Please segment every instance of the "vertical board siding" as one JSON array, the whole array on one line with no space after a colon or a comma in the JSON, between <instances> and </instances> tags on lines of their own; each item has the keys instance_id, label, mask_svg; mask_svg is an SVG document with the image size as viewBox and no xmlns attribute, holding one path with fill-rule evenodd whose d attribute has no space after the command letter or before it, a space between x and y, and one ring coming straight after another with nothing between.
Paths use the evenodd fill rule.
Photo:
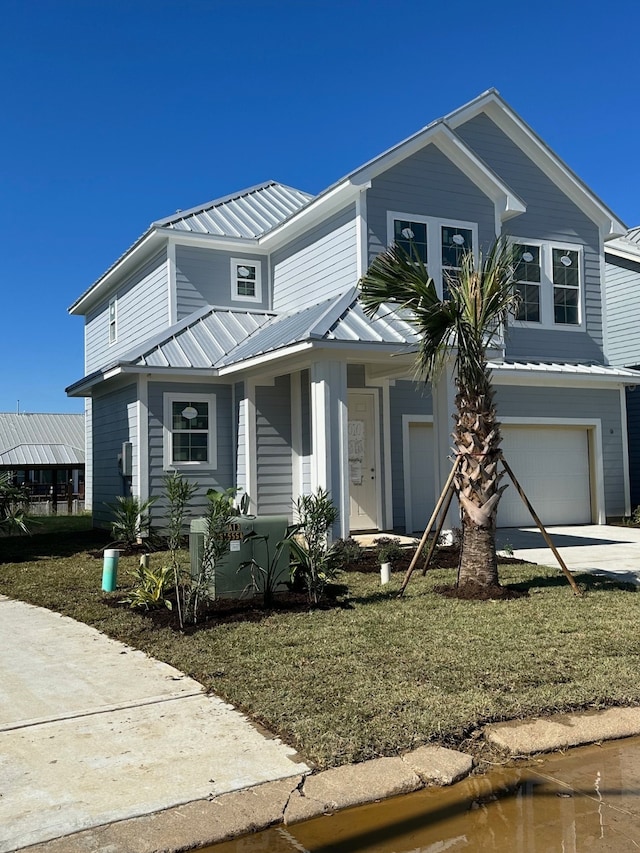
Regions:
<instances>
[{"instance_id":1,"label":"vertical board siding","mask_svg":"<svg viewBox=\"0 0 640 853\"><path fill-rule=\"evenodd\" d=\"M255 398L256 406L257 505L257 511L259 515L282 514L292 515L293 478L291 442L291 399L290 376L276 377L274 387L257 386Z\"/></svg>"},{"instance_id":2,"label":"vertical board siding","mask_svg":"<svg viewBox=\"0 0 640 853\"><path fill-rule=\"evenodd\" d=\"M276 311L295 311L315 304L330 296L340 294L355 286L357 282L357 255L355 205L351 205L290 244L284 249L274 252L272 259L274 296L272 308Z\"/></svg>"},{"instance_id":3,"label":"vertical board siding","mask_svg":"<svg viewBox=\"0 0 640 853\"><path fill-rule=\"evenodd\" d=\"M631 511L640 505L640 387L636 387L632 390L626 389L627 420L629 439L629 464Z\"/></svg>"},{"instance_id":4,"label":"vertical board siding","mask_svg":"<svg viewBox=\"0 0 640 853\"><path fill-rule=\"evenodd\" d=\"M495 238L495 218L493 202L434 145L430 145L373 179L371 188L367 192L368 246L369 263L387 247L387 212L392 211L417 215L473 222L478 223L478 236L481 249L490 246Z\"/></svg>"},{"instance_id":5,"label":"vertical board siding","mask_svg":"<svg viewBox=\"0 0 640 853\"><path fill-rule=\"evenodd\" d=\"M521 386L517 387L499 385L496 389L496 401L499 417L547 418L554 419L601 419L601 425L606 513L609 517L624 515L624 490L623 451L620 394L618 389L597 389L551 388Z\"/></svg>"},{"instance_id":6,"label":"vertical board siding","mask_svg":"<svg viewBox=\"0 0 640 853\"><path fill-rule=\"evenodd\" d=\"M247 478L246 477L246 442L247 438L245 418L246 408L244 404L244 399L245 391L243 382L239 382L234 384L234 422L236 426L235 457L236 483L238 490L246 491Z\"/></svg>"},{"instance_id":7,"label":"vertical board siding","mask_svg":"<svg viewBox=\"0 0 640 853\"><path fill-rule=\"evenodd\" d=\"M600 261L601 245L597 226L530 160L524 152L504 134L490 118L481 114L471 119L455 131L527 204L526 212L509 220L504 226L504 233L516 237L581 244L584 252L585 322L586 333L568 333L561 328L548 330L512 329L507 346L507 356L514 359L603 360L602 295Z\"/></svg>"},{"instance_id":8,"label":"vertical board siding","mask_svg":"<svg viewBox=\"0 0 640 853\"><path fill-rule=\"evenodd\" d=\"M125 496L129 494L127 481L121 476L118 465L118 456L121 452L123 441L136 441L136 435L132 435L130 419L130 407L134 405L137 397L136 384L101 395L95 395L92 401L93 493L93 524L99 527L109 527L114 516L108 505L114 503L117 496ZM134 461L136 456L134 444Z\"/></svg>"},{"instance_id":9,"label":"vertical board siding","mask_svg":"<svg viewBox=\"0 0 640 853\"><path fill-rule=\"evenodd\" d=\"M637 308L640 289L640 262L635 262L606 254L606 313L607 317L608 357L613 365L632 366L640 365L640 336L638 332L638 321Z\"/></svg>"},{"instance_id":10,"label":"vertical board siding","mask_svg":"<svg viewBox=\"0 0 640 853\"><path fill-rule=\"evenodd\" d=\"M168 280L166 254L164 249L144 264L142 268L125 280L122 285L94 310L87 315L85 323L85 370L86 374L117 361L119 357L137 347L169 325L168 298ZM117 342L109 345L109 300L117 295Z\"/></svg>"},{"instance_id":11,"label":"vertical board siding","mask_svg":"<svg viewBox=\"0 0 640 853\"><path fill-rule=\"evenodd\" d=\"M199 247L176 245L176 283L177 317L178 321L206 305L252 309L267 308L269 303L268 263L265 257L245 252L240 244L236 253ZM261 270L262 301L252 301L232 300L231 258L239 258L254 262Z\"/></svg>"},{"instance_id":12,"label":"vertical board siding","mask_svg":"<svg viewBox=\"0 0 640 853\"><path fill-rule=\"evenodd\" d=\"M402 416L407 414L424 415L433 415L433 403L430 390L426 385L407 380L402 380L397 382L390 389L390 411L392 485L393 528L405 529L404 456L405 449L403 441Z\"/></svg>"},{"instance_id":13,"label":"vertical board siding","mask_svg":"<svg viewBox=\"0 0 640 853\"><path fill-rule=\"evenodd\" d=\"M92 411L92 398L85 398L85 499L85 510L91 509L93 502L93 434Z\"/></svg>"},{"instance_id":14,"label":"vertical board siding","mask_svg":"<svg viewBox=\"0 0 640 853\"><path fill-rule=\"evenodd\" d=\"M163 478L167 472L164 468L164 432L163 425L165 393L184 394L186 400L192 394L214 394L216 399L217 451L217 468L197 468L187 471L181 470L186 480L198 484L198 490L191 503L191 518L202 515L207 504L206 493L208 489L222 490L235 487L235 452L232 427L232 389L231 385L196 383L149 382L148 387L149 437L149 496L162 498L152 507L153 523L162 525L167 506L163 498Z\"/></svg>"}]
</instances>

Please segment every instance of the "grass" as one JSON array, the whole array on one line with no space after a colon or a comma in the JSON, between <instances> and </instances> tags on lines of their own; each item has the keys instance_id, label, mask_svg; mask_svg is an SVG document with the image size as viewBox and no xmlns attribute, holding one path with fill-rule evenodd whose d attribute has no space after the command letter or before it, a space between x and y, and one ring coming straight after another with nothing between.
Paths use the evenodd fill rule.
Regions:
<instances>
[{"instance_id":1,"label":"grass","mask_svg":"<svg viewBox=\"0 0 640 853\"><path fill-rule=\"evenodd\" d=\"M340 578L348 588L338 608L304 613L270 613L262 621L213 624L194 633L183 635L157 626L145 615L117 605L138 558L121 558L118 593L101 593L102 561L89 555L87 549L104 547L106 535L83 531L0 540L0 592L71 616L177 667L243 710L296 747L309 762L325 767L401 752L428 742L458 745L486 722L575 709L640 704L640 634L640 595L620 585L586 576L577 578L585 595L576 598L558 570L529 565L501 567L501 581L527 591L529 596L514 600L480 602L445 599L433 591L436 585L455 581L452 571L439 570L413 578L403 599L394 597L402 577L394 575L390 586L382 588L376 575L349 573ZM151 554L151 565L162 565L163 554Z\"/></svg>"}]
</instances>

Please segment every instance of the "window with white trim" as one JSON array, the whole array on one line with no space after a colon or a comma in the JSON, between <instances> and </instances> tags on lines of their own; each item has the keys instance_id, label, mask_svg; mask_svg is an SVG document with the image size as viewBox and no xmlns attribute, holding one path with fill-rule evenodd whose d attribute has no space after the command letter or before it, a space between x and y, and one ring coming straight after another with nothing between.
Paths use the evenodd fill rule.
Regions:
<instances>
[{"instance_id":1,"label":"window with white trim","mask_svg":"<svg viewBox=\"0 0 640 853\"><path fill-rule=\"evenodd\" d=\"M417 255L427 268L436 285L438 292L447 296L447 281L457 276L465 252L474 252L478 242L477 223L441 219L389 211L387 215L387 238L389 244L395 243L411 256Z\"/></svg>"},{"instance_id":2,"label":"window with white trim","mask_svg":"<svg viewBox=\"0 0 640 853\"><path fill-rule=\"evenodd\" d=\"M257 302L261 301L261 265L260 261L231 258L231 281L232 285L231 296L232 300L239 301L237 300Z\"/></svg>"},{"instance_id":3,"label":"window with white trim","mask_svg":"<svg viewBox=\"0 0 640 853\"><path fill-rule=\"evenodd\" d=\"M516 319L526 324L536 324L543 327L579 327L582 322L581 302L582 298L582 247L574 245L552 242L528 242L512 241L515 258L514 276L516 289L522 298Z\"/></svg>"},{"instance_id":4,"label":"window with white trim","mask_svg":"<svg viewBox=\"0 0 640 853\"><path fill-rule=\"evenodd\" d=\"M117 297L113 297L109 302L108 311L108 336L110 345L117 341Z\"/></svg>"},{"instance_id":5,"label":"window with white trim","mask_svg":"<svg viewBox=\"0 0 640 853\"><path fill-rule=\"evenodd\" d=\"M164 394L164 468L204 467L211 468L217 467L216 428L216 404L215 395L187 394Z\"/></svg>"}]
</instances>

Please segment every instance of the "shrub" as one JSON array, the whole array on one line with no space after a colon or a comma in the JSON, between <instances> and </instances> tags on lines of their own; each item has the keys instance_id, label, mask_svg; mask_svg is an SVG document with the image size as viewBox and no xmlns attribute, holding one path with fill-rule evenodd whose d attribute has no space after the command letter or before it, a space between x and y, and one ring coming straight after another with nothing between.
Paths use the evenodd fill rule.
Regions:
<instances>
[{"instance_id":1,"label":"shrub","mask_svg":"<svg viewBox=\"0 0 640 853\"><path fill-rule=\"evenodd\" d=\"M391 563L403 556L404 552L399 539L394 537L379 537L373 540L376 548L376 553L380 564L387 563Z\"/></svg>"},{"instance_id":2,"label":"shrub","mask_svg":"<svg viewBox=\"0 0 640 853\"><path fill-rule=\"evenodd\" d=\"M155 570L141 564L133 574L136 581L130 594L122 602L128 603L131 608L141 608L146 610L164 608L172 609L171 601L166 598L166 594L173 584L174 576L172 566L161 567Z\"/></svg>"},{"instance_id":3,"label":"shrub","mask_svg":"<svg viewBox=\"0 0 640 853\"><path fill-rule=\"evenodd\" d=\"M288 541L292 556L292 580L301 579L306 589L310 603L317 604L322 596L327 582L335 577L339 568L328 546L328 531L339 518L339 512L332 502L329 493L319 487L315 493L301 496L294 504L294 511L298 521Z\"/></svg>"},{"instance_id":4,"label":"shrub","mask_svg":"<svg viewBox=\"0 0 640 853\"><path fill-rule=\"evenodd\" d=\"M350 564L355 563L362 559L364 551L361 545L355 539L351 538L345 539L342 538L335 540L331 547L330 551L338 568L343 569Z\"/></svg>"},{"instance_id":5,"label":"shrub","mask_svg":"<svg viewBox=\"0 0 640 853\"><path fill-rule=\"evenodd\" d=\"M114 517L111 523L111 534L115 542L121 543L128 548L134 547L138 540L149 536L151 526L150 517L148 511L157 498L151 498L142 502L135 496L116 496L116 503L106 505L111 509Z\"/></svg>"}]
</instances>

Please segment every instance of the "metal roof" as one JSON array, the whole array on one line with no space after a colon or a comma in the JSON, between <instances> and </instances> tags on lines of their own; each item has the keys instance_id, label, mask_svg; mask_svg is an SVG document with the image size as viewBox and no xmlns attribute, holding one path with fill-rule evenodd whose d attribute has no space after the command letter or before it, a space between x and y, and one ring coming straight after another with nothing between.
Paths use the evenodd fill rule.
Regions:
<instances>
[{"instance_id":1,"label":"metal roof","mask_svg":"<svg viewBox=\"0 0 640 853\"><path fill-rule=\"evenodd\" d=\"M17 466L64 465L73 466L85 464L85 455L84 414L0 413L0 466Z\"/></svg>"},{"instance_id":2,"label":"metal roof","mask_svg":"<svg viewBox=\"0 0 640 853\"><path fill-rule=\"evenodd\" d=\"M254 186L235 194L223 197L175 214L152 223L152 227L156 227L201 234L237 238L256 238L263 235L284 221L310 201L314 196L273 181Z\"/></svg>"},{"instance_id":3,"label":"metal roof","mask_svg":"<svg viewBox=\"0 0 640 853\"><path fill-rule=\"evenodd\" d=\"M238 311L208 306L206 308L187 318L182 323L154 341L144 351L123 358L122 361L141 366L176 368L212 368L218 366L224 359L225 355L270 321L276 315L265 311Z\"/></svg>"},{"instance_id":4,"label":"metal roof","mask_svg":"<svg viewBox=\"0 0 640 853\"><path fill-rule=\"evenodd\" d=\"M366 317L357 299L357 291L352 289L346 293L324 300L320 303L295 313L277 315L271 312L247 312L209 306L185 320L166 335L158 338L143 351L125 357L120 361L139 366L174 368L223 368L301 343L321 340L347 343L358 342L371 344L402 345L417 345L418 337L408 318L390 305L385 305L373 320Z\"/></svg>"},{"instance_id":5,"label":"metal roof","mask_svg":"<svg viewBox=\"0 0 640 853\"><path fill-rule=\"evenodd\" d=\"M489 361L489 367L492 371L503 372L512 372L524 376L528 374L538 373L564 375L580 375L585 377L614 379L620 381L629 380L633 383L640 382L640 371L595 363L537 362L518 362L504 360L506 361Z\"/></svg>"}]
</instances>

